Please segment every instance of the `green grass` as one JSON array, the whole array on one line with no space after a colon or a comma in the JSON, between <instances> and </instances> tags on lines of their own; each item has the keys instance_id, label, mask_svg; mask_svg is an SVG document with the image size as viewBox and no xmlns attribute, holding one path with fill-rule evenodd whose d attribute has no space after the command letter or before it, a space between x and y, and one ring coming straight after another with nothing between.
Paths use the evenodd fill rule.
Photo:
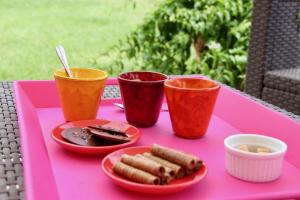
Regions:
<instances>
[{"instance_id":1,"label":"green grass","mask_svg":"<svg viewBox=\"0 0 300 200\"><path fill-rule=\"evenodd\" d=\"M65 48L70 66L89 67L93 67L94 60L101 54L108 51L110 47L140 24L147 13L153 10L156 4L154 0L136 0L136 6L134 9L132 0L23 0L0 0L0 80L39 79L52 79L54 71L61 67L55 52L55 45L62 44Z\"/></svg>"}]
</instances>

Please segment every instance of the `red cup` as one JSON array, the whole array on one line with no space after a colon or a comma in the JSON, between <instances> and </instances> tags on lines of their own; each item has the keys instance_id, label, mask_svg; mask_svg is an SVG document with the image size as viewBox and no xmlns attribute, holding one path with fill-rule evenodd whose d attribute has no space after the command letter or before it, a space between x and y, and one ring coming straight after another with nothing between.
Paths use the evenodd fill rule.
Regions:
<instances>
[{"instance_id":1,"label":"red cup","mask_svg":"<svg viewBox=\"0 0 300 200\"><path fill-rule=\"evenodd\" d=\"M164 85L168 106L170 116L173 130L176 136L192 139L202 137L206 133L213 111L215 103L220 87L220 85L213 81L201 78L178 78L166 81Z\"/></svg>"},{"instance_id":2,"label":"red cup","mask_svg":"<svg viewBox=\"0 0 300 200\"><path fill-rule=\"evenodd\" d=\"M162 105L164 88L164 82L168 77L163 74L155 72L143 71L134 71L132 72L128 72L122 73L118 76L118 80L120 88L122 99L124 105L126 118L129 123L136 126L142 127L146 127L153 126L157 122L160 111Z\"/></svg>"}]
</instances>

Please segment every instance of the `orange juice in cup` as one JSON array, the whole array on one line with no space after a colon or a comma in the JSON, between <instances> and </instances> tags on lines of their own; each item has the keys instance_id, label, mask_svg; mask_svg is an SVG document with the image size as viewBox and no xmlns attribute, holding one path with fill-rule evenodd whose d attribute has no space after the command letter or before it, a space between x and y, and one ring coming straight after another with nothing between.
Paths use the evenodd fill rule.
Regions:
<instances>
[{"instance_id":1,"label":"orange juice in cup","mask_svg":"<svg viewBox=\"0 0 300 200\"><path fill-rule=\"evenodd\" d=\"M84 68L71 68L71 70L73 75L72 79L68 76L64 69L57 70L54 74L55 79L60 98L60 100L63 111L64 116L66 121L86 120L91 119L95 119L97 114L98 109L101 98L105 85L106 80L108 76L107 72L100 70L96 69Z\"/></svg>"}]
</instances>

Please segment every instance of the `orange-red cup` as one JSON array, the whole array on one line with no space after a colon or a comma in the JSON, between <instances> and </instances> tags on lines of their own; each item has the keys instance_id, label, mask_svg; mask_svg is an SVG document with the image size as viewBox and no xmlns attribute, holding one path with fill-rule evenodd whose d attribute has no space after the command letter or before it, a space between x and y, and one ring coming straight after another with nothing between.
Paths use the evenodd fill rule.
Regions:
<instances>
[{"instance_id":1,"label":"orange-red cup","mask_svg":"<svg viewBox=\"0 0 300 200\"><path fill-rule=\"evenodd\" d=\"M108 75L105 71L95 69L83 68L71 68L73 78L68 77L64 69L61 69L55 72L54 75L59 94L64 116L66 121L73 121L82 120L95 119L97 114L98 108Z\"/></svg>"},{"instance_id":2,"label":"orange-red cup","mask_svg":"<svg viewBox=\"0 0 300 200\"><path fill-rule=\"evenodd\" d=\"M220 85L213 81L201 78L175 78L177 79L167 80L164 85L168 106L170 116L173 130L176 136L192 139L202 137L206 133L213 111L215 103L220 87Z\"/></svg>"}]
</instances>

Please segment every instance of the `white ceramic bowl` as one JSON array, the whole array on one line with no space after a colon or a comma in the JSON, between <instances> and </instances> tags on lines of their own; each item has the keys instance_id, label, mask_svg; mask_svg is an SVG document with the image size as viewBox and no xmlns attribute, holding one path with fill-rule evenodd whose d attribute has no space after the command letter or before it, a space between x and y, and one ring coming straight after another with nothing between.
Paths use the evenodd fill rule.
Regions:
<instances>
[{"instance_id":1,"label":"white ceramic bowl","mask_svg":"<svg viewBox=\"0 0 300 200\"><path fill-rule=\"evenodd\" d=\"M287 145L283 142L277 139L270 137L261 135L253 134L237 134L227 137L224 141L226 151L226 156L225 161L226 169L228 173L235 177L246 181L257 182L267 182L272 181L278 178L281 173L284 156L287 150ZM272 149L274 152L263 154L261 154L243 151L236 148L236 146L242 144L255 145L264 146Z\"/></svg>"}]
</instances>

